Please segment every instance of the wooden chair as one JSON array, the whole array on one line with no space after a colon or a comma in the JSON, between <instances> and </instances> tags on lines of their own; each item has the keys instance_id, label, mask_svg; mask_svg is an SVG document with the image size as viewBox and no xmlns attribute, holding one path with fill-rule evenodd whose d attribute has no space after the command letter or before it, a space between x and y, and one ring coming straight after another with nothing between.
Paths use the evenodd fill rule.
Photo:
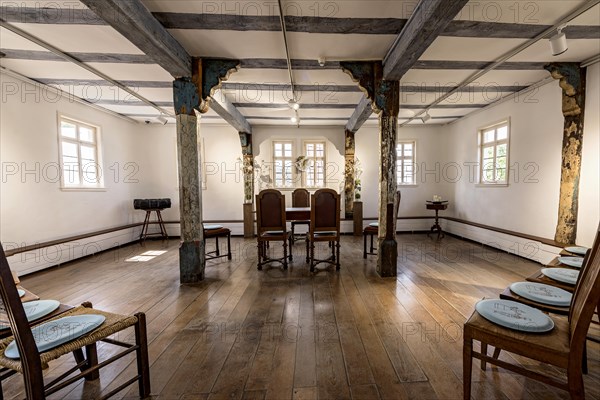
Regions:
<instances>
[{"instance_id":1,"label":"wooden chair","mask_svg":"<svg viewBox=\"0 0 600 400\"><path fill-rule=\"evenodd\" d=\"M310 207L310 195L307 189L301 188L297 188L292 193L292 207ZM295 227L298 225L305 225L308 227L310 224L310 220L295 220L291 222L291 228L293 241L300 240L300 237L295 236Z\"/></svg>"},{"instance_id":2,"label":"wooden chair","mask_svg":"<svg viewBox=\"0 0 600 400\"><path fill-rule=\"evenodd\" d=\"M367 254L372 255L376 255L374 245L374 237L378 237L379 223L377 222L370 224L364 228L363 233L363 258L365 259L367 258ZM397 190L395 200L395 214L397 215L401 199L401 192ZM367 237L370 237L370 242L369 251L367 251ZM394 233L397 231L394 229Z\"/></svg>"},{"instance_id":3,"label":"wooden chair","mask_svg":"<svg viewBox=\"0 0 600 400\"><path fill-rule=\"evenodd\" d=\"M572 399L585 399L582 375L585 363L586 337L594 311L600 300L600 229L593 245L586 267L577 283L569 312L568 317L553 317L555 328L547 333L528 333L511 330L495 324L485 319L475 311L464 326L463 367L464 399L470 399L472 364L472 358L481 359L481 369L485 369L487 362L564 390L568 391ZM544 363L550 364L567 370L567 381L498 359L500 349ZM481 342L481 353L473 349L473 340ZM487 355L488 344L496 348L493 357Z\"/></svg>"},{"instance_id":4,"label":"wooden chair","mask_svg":"<svg viewBox=\"0 0 600 400\"><path fill-rule=\"evenodd\" d=\"M307 255L306 262L310 264L310 271L314 272L316 265L320 263L328 263L336 266L336 270L340 270L340 214L341 210L340 201L340 196L334 189L318 189L311 197L311 217L308 234L306 240L306 247ZM332 254L329 258L323 259L315 259L315 242L328 242L331 246Z\"/></svg>"},{"instance_id":5,"label":"wooden chair","mask_svg":"<svg viewBox=\"0 0 600 400\"><path fill-rule=\"evenodd\" d=\"M261 191L256 197L258 257L258 270L262 270L263 265L273 262L281 262L285 270L288 266L287 261L288 261L287 248L289 241L290 249L289 261L293 260L292 250L292 239L291 232L287 230L285 210L285 198L279 191L272 189L267 189ZM283 258L267 258L267 244L272 241L283 241Z\"/></svg>"},{"instance_id":6,"label":"wooden chair","mask_svg":"<svg viewBox=\"0 0 600 400\"><path fill-rule=\"evenodd\" d=\"M70 316L92 314L105 316L105 320L99 327L84 335L41 353L39 352L29 323L15 285L4 251L0 245L0 293L4 310L8 318L13 336L0 340L0 365L2 369L0 381L18 372L23 374L26 398L33 400L45 399L46 396L58 391L83 377L87 380L99 379L99 369L135 351L137 358L137 375L133 377L100 398L104 399L112 396L135 382L138 382L140 398L150 397L150 381L145 318L144 313L138 313L132 316L124 316L101 311L91 308L91 304L87 303L64 312L54 319ZM44 385L42 370L50 361L72 352L77 364L51 382ZM124 347L123 351L99 363L96 348L97 341ZM135 334L135 344L125 343L108 337L129 327L133 327ZM18 359L5 357L5 350L14 338L20 355ZM77 375L70 377L76 370L81 370ZM0 399L2 394L0 386Z\"/></svg>"},{"instance_id":7,"label":"wooden chair","mask_svg":"<svg viewBox=\"0 0 600 400\"><path fill-rule=\"evenodd\" d=\"M220 225L204 225L204 241L206 245L206 239L215 238L215 250L205 253L205 259L210 260L223 257L227 257L228 261L232 259L230 238L231 234L231 230ZM220 254L219 237L226 237L227 241L227 254Z\"/></svg>"}]
</instances>

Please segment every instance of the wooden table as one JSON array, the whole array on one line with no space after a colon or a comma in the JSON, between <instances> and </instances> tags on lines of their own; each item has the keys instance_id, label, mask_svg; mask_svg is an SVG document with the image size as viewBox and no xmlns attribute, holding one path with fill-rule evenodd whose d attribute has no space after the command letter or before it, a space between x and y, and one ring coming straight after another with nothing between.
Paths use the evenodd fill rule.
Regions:
<instances>
[{"instance_id":1,"label":"wooden table","mask_svg":"<svg viewBox=\"0 0 600 400\"><path fill-rule=\"evenodd\" d=\"M448 206L448 201L439 202L435 202L427 201L426 204L426 209L435 210L435 220L434 224L431 228L430 232L428 233L428 237L432 233L437 232L438 240L441 236L443 239L444 234L440 225L439 224L439 218L438 214L440 210L446 210Z\"/></svg>"},{"instance_id":2,"label":"wooden table","mask_svg":"<svg viewBox=\"0 0 600 400\"><path fill-rule=\"evenodd\" d=\"M311 208L309 207L289 207L287 208L286 209L286 219L287 221L296 220L310 220L310 214Z\"/></svg>"}]
</instances>

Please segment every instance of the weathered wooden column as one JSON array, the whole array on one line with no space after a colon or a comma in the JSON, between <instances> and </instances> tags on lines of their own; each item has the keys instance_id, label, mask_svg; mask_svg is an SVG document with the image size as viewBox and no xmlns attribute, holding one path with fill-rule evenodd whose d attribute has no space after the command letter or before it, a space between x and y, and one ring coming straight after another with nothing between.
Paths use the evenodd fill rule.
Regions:
<instances>
[{"instance_id":1,"label":"weathered wooden column","mask_svg":"<svg viewBox=\"0 0 600 400\"><path fill-rule=\"evenodd\" d=\"M552 63L545 67L555 79L559 79L559 84L562 89L562 110L564 117L560 193L559 198L558 221L554 239L555 241L566 244L572 244L576 243L578 207L579 184L581 165L585 102L586 68L581 68L579 63Z\"/></svg>"},{"instance_id":2,"label":"weathered wooden column","mask_svg":"<svg viewBox=\"0 0 600 400\"><path fill-rule=\"evenodd\" d=\"M254 217L253 210L254 188L254 161L252 147L252 135L249 133L239 132L239 136L242 149L242 168L244 187L244 203L243 208L244 228L244 238L250 238L254 237Z\"/></svg>"},{"instance_id":3,"label":"weathered wooden column","mask_svg":"<svg viewBox=\"0 0 600 400\"><path fill-rule=\"evenodd\" d=\"M345 130L345 170L344 200L345 218L353 218L353 207L355 191L355 182L354 178L355 174L355 132Z\"/></svg>"},{"instance_id":4,"label":"weathered wooden column","mask_svg":"<svg viewBox=\"0 0 600 400\"><path fill-rule=\"evenodd\" d=\"M200 108L200 99L197 85L189 78L181 78L174 81L174 103L176 115L179 182L181 238L181 244L179 249L180 261L180 282L185 284L196 283L204 279L205 261L205 255L203 237L202 212L202 201L200 176L200 155L198 151L198 123L195 110Z\"/></svg>"},{"instance_id":5,"label":"weathered wooden column","mask_svg":"<svg viewBox=\"0 0 600 400\"><path fill-rule=\"evenodd\" d=\"M373 111L379 114L380 124L380 131L379 140L380 144L379 197L379 230L378 238L379 246L377 262L377 273L383 277L397 276L397 243L395 239L395 207L388 207L388 203L394 205L396 192L396 153L395 149L397 133L397 127L399 108L399 81L386 81L382 79L383 69L381 61L373 62L339 62L342 69L350 74L371 101ZM389 229L394 234L386 241L386 233Z\"/></svg>"}]
</instances>

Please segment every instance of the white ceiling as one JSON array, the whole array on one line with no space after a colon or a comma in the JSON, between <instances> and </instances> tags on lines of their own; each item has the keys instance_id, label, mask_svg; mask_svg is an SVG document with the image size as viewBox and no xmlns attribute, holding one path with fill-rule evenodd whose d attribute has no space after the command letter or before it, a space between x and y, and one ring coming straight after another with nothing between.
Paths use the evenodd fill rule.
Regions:
<instances>
[{"instance_id":1,"label":"white ceiling","mask_svg":"<svg viewBox=\"0 0 600 400\"><path fill-rule=\"evenodd\" d=\"M301 17L307 28L288 27L289 56L294 60L307 60L314 63L309 69L294 68L293 74L296 85L312 85L297 93L302 107L299 112L303 125L345 125L362 96L355 83L334 64L346 60L383 60L397 35L392 28L398 19L408 19L416 1L329 1L283 0L285 15ZM245 0L233 2L141 0L152 13L181 13L178 18L197 14L198 26L203 27L208 23L210 29L167 29L192 56L242 59L242 69L231 75L223 92L252 125L289 125L293 111L283 105L292 97L289 88L275 85L289 85L288 70L282 68L244 68L244 63L265 59L286 59L282 31L240 30L244 23L255 20L266 27L278 16L277 2L260 2ZM62 6L54 1L0 1L2 19L22 30L81 60L172 113L172 76L147 57L127 39L111 27L93 17L83 22L76 12L90 11L82 4L67 2ZM536 35L498 34L499 29L511 32L552 25L582 4L583 0L555 1L478 1L468 3L454 21L481 22L484 28L467 27L463 33L447 33L437 38L421 57L420 62L459 61L492 62ZM576 34L587 38L569 38L569 51L554 58L550 53L548 40L542 39L507 61L538 64L524 69L497 69L489 72L470 85L475 90L456 94L428 112L433 118L427 124L448 123L514 92L549 77L539 63L559 61L582 62L600 54L600 6L597 5L569 23L569 27L586 26ZM116 112L140 121L152 120L159 112L77 65L57 58L42 47L4 28L0 28L0 50L7 55L0 60L0 66L32 79L54 86ZM402 77L401 118L409 118L421 112L447 91L479 71L474 69L441 68L435 69L411 69ZM386 30L387 34L346 33L321 33L334 30L336 26L353 26L355 20L375 29ZM203 123L224 122L212 111L203 119ZM324 58L329 63L323 68L314 65L318 58ZM26 19L32 12L37 16L36 20ZM222 15L234 16L233 24ZM491 29L481 34L476 29ZM381 19L364 22L364 18ZM330 18L314 20L314 16ZM410 123L423 124L419 119ZM109 56L116 60L108 63Z\"/></svg>"}]
</instances>

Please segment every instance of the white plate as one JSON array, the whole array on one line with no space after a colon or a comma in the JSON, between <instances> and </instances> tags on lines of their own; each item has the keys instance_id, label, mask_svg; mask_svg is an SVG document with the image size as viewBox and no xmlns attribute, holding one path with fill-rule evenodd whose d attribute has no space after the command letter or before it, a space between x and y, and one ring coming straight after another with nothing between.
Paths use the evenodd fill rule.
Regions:
<instances>
[{"instance_id":1,"label":"white plate","mask_svg":"<svg viewBox=\"0 0 600 400\"><path fill-rule=\"evenodd\" d=\"M103 323L105 319L103 315L88 314L84 315L69 316L41 324L33 328L32 331L39 353L43 352L75 339L95 329ZM20 357L16 342L13 340L7 347L4 353L6 357L15 359Z\"/></svg>"},{"instance_id":2,"label":"white plate","mask_svg":"<svg viewBox=\"0 0 600 400\"><path fill-rule=\"evenodd\" d=\"M55 300L37 300L39 301L34 301L23 303L23 307L27 317L27 321L32 321L40 318L51 313L59 307L60 303Z\"/></svg>"},{"instance_id":3,"label":"white plate","mask_svg":"<svg viewBox=\"0 0 600 400\"><path fill-rule=\"evenodd\" d=\"M486 299L478 302L475 306L478 313L490 321L499 325L512 329L529 332L547 332L553 329L554 323L552 319L538 309L513 301L501 299Z\"/></svg>"},{"instance_id":4,"label":"white plate","mask_svg":"<svg viewBox=\"0 0 600 400\"><path fill-rule=\"evenodd\" d=\"M557 281L573 285L575 285L577 281L580 271L571 269L563 268L544 268L540 271L547 277Z\"/></svg>"},{"instance_id":5,"label":"white plate","mask_svg":"<svg viewBox=\"0 0 600 400\"><path fill-rule=\"evenodd\" d=\"M577 254L583 256L585 256L586 253L588 249L589 248L577 246L572 246L570 247L566 247L563 249L573 254Z\"/></svg>"},{"instance_id":6,"label":"white plate","mask_svg":"<svg viewBox=\"0 0 600 400\"><path fill-rule=\"evenodd\" d=\"M17 289L19 297L23 297L26 293L25 290L21 289Z\"/></svg>"},{"instance_id":7,"label":"white plate","mask_svg":"<svg viewBox=\"0 0 600 400\"><path fill-rule=\"evenodd\" d=\"M530 300L536 301L543 304L564 307L569 307L572 297L572 293L569 292L551 285L533 282L516 282L510 285L510 290L516 294Z\"/></svg>"},{"instance_id":8,"label":"white plate","mask_svg":"<svg viewBox=\"0 0 600 400\"><path fill-rule=\"evenodd\" d=\"M203 225L203 228L206 230L214 230L223 228L223 226L221 225L210 225L206 224L208 225Z\"/></svg>"},{"instance_id":9,"label":"white plate","mask_svg":"<svg viewBox=\"0 0 600 400\"><path fill-rule=\"evenodd\" d=\"M558 261L563 264L576 268L581 268L583 263L583 258L581 257L558 257Z\"/></svg>"},{"instance_id":10,"label":"white plate","mask_svg":"<svg viewBox=\"0 0 600 400\"><path fill-rule=\"evenodd\" d=\"M379 225L379 223L377 222L372 222L374 223L369 223L369 226L372 227L378 227Z\"/></svg>"}]
</instances>

